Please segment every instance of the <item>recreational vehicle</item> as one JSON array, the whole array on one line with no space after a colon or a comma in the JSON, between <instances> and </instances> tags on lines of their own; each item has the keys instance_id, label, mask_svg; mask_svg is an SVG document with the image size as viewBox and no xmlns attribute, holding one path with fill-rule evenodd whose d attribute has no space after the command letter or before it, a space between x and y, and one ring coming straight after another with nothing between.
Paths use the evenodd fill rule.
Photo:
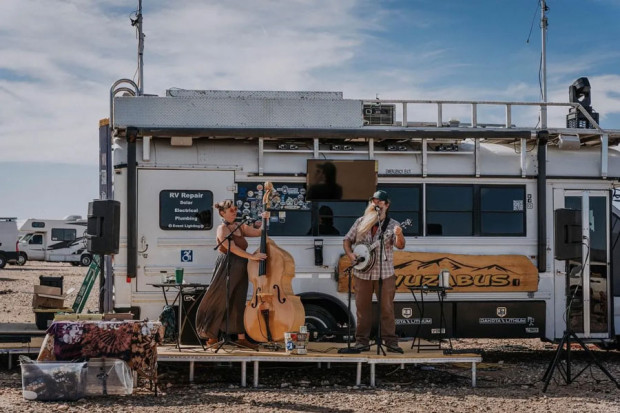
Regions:
<instances>
[{"instance_id":1,"label":"recreational vehicle","mask_svg":"<svg viewBox=\"0 0 620 413\"><path fill-rule=\"evenodd\" d=\"M257 219L263 209L264 182L272 182L276 190L269 201L268 236L295 258L294 290L304 305L307 323L317 340L343 335L349 319L355 325L355 299L348 309L347 262L342 246L343 237L367 204L369 195L378 188L389 192L392 218L413 224L405 227L406 249L395 254L397 289L395 306L397 330L401 336L560 339L567 327L588 340L612 343L620 326L620 266L617 261L618 217L611 212L620 170L620 131L600 128L597 113L589 105L589 89L580 78L567 102L542 102L345 99L340 92L277 92L168 90L165 96L140 96L138 87L130 80L119 80L111 90L111 116L100 123L102 188L102 197L121 201L120 249L106 275L114 284L114 307L121 312L130 309L141 317L156 318L165 302L160 289L153 286L166 273L183 266L187 283L209 283L216 259L215 230L220 220L212 204L230 197L243 215ZM318 170L327 163L336 174L337 191L311 191ZM547 108L553 116L555 125L547 124Z\"/></svg>"},{"instance_id":2,"label":"recreational vehicle","mask_svg":"<svg viewBox=\"0 0 620 413\"><path fill-rule=\"evenodd\" d=\"M0 269L6 266L7 262L24 264L23 256L20 257L18 243L17 218L11 217L0 217Z\"/></svg>"},{"instance_id":3,"label":"recreational vehicle","mask_svg":"<svg viewBox=\"0 0 620 413\"><path fill-rule=\"evenodd\" d=\"M19 243L21 253L29 260L38 261L69 262L73 265L89 266L93 257L86 249L86 221L77 216L70 216L63 220L43 219L28 219L20 229L21 237Z\"/></svg>"}]
</instances>

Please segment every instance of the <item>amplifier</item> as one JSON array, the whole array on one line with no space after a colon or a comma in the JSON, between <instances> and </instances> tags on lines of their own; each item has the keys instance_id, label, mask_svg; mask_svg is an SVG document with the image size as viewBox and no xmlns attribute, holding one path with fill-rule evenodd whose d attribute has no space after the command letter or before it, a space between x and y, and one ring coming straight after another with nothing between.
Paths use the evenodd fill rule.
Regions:
<instances>
[{"instance_id":1,"label":"amplifier","mask_svg":"<svg viewBox=\"0 0 620 413\"><path fill-rule=\"evenodd\" d=\"M180 340L181 344L190 345L201 345L192 328L192 326L195 330L195 320L198 307L206 291L207 290L198 290L196 291L184 291L181 297L182 309L181 325L179 327ZM200 340L205 344L206 340Z\"/></svg>"}]
</instances>

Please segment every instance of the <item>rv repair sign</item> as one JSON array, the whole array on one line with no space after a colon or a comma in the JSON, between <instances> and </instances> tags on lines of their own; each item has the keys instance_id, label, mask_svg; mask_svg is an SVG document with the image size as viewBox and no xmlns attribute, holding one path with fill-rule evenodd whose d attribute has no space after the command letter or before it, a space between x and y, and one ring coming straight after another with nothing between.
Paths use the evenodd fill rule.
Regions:
<instances>
[{"instance_id":1,"label":"rv repair sign","mask_svg":"<svg viewBox=\"0 0 620 413\"><path fill-rule=\"evenodd\" d=\"M526 256L518 255L467 255L438 253L395 251L394 258L397 292L409 292L408 287L439 286L439 273L443 270L448 270L450 274L450 292L508 292L523 291L532 292L538 290L538 270ZM344 271L350 264L348 257L344 254L340 259L338 267L339 279L338 291L345 293L348 289L348 279Z\"/></svg>"},{"instance_id":2,"label":"rv repair sign","mask_svg":"<svg viewBox=\"0 0 620 413\"><path fill-rule=\"evenodd\" d=\"M204 225L200 222L199 217L200 212L205 211L210 211L213 204L213 197L211 191L197 190L164 190L160 192L159 200L160 202L160 228L164 230L201 230L205 229Z\"/></svg>"}]
</instances>

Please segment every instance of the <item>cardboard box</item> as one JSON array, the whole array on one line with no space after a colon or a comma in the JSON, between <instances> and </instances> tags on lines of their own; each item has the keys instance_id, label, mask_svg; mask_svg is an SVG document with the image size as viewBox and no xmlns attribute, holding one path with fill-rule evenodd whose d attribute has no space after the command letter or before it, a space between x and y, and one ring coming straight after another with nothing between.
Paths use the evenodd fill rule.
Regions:
<instances>
[{"instance_id":1,"label":"cardboard box","mask_svg":"<svg viewBox=\"0 0 620 413\"><path fill-rule=\"evenodd\" d=\"M34 288L33 303L32 301L33 308L48 308L52 309L59 308L63 308L66 295L61 295L61 289L57 287L43 286L39 285L35 285Z\"/></svg>"},{"instance_id":2,"label":"cardboard box","mask_svg":"<svg viewBox=\"0 0 620 413\"><path fill-rule=\"evenodd\" d=\"M95 321L103 319L103 314L96 313L90 314L86 313L82 314L82 313L77 314L73 313L63 313L59 314L55 314L54 321L75 321L82 320Z\"/></svg>"},{"instance_id":3,"label":"cardboard box","mask_svg":"<svg viewBox=\"0 0 620 413\"><path fill-rule=\"evenodd\" d=\"M57 287L53 287L40 285L34 285L34 293L37 294L55 296L63 296L61 288Z\"/></svg>"},{"instance_id":4,"label":"cardboard box","mask_svg":"<svg viewBox=\"0 0 620 413\"><path fill-rule=\"evenodd\" d=\"M133 314L131 313L107 313L103 315L103 320L109 321L114 320L123 321L128 320L132 320L133 318Z\"/></svg>"},{"instance_id":5,"label":"cardboard box","mask_svg":"<svg viewBox=\"0 0 620 413\"><path fill-rule=\"evenodd\" d=\"M59 298L47 296L43 296L36 294L33 297L33 309L55 309L64 307L64 298Z\"/></svg>"}]
</instances>

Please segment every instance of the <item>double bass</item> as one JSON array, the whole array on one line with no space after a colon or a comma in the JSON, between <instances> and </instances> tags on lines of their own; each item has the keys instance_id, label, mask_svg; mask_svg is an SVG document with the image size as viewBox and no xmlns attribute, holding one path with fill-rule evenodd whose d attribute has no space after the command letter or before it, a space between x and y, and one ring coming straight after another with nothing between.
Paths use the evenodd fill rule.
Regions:
<instances>
[{"instance_id":1,"label":"double bass","mask_svg":"<svg viewBox=\"0 0 620 413\"><path fill-rule=\"evenodd\" d=\"M300 298L294 295L292 289L292 279L295 274L294 260L291 254L277 246L273 241L267 238L267 218L263 218L263 228L260 244L260 251L268 256L265 260L248 262L248 277L253 286L252 298L246 305L244 316L244 324L247 334L254 340L258 342L274 342L283 341L285 332L297 331L299 327L305 324L305 313ZM263 210L267 211L270 206L270 196L273 190L273 185L269 182L264 183L265 192L263 198Z\"/></svg>"}]
</instances>

